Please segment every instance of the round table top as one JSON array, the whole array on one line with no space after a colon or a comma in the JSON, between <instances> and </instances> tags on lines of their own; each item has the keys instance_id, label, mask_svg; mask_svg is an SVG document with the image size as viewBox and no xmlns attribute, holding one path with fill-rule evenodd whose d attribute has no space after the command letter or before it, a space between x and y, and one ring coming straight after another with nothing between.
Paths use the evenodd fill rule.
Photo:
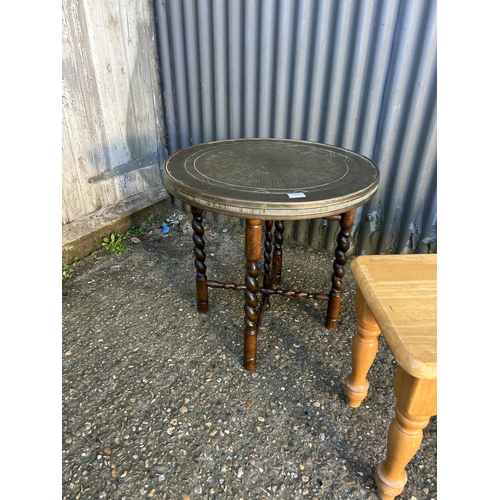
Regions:
<instances>
[{"instance_id":1,"label":"round table top","mask_svg":"<svg viewBox=\"0 0 500 500\"><path fill-rule=\"evenodd\" d=\"M222 214L252 219L281 220L293 220L325 217L343 213L362 205L372 198L378 188L379 178L379 168L368 158L343 148L301 140L259 138L247 138L215 141L182 148L165 159L162 175L164 186L174 197L193 206Z\"/></svg>"}]
</instances>

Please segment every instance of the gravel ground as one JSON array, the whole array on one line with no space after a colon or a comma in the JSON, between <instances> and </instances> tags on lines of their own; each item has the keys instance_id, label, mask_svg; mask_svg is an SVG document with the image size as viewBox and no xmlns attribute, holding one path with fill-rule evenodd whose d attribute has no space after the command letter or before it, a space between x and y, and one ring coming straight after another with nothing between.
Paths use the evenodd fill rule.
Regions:
<instances>
[{"instance_id":1,"label":"gravel ground","mask_svg":"<svg viewBox=\"0 0 500 500\"><path fill-rule=\"evenodd\" d=\"M342 385L350 369L350 348L355 329L353 305L356 285L348 268L344 280L344 294L338 330L331 333L322 326L327 303L274 296L264 318L259 341L257 369L251 373L242 368L243 332L243 294L229 290L209 290L210 309L207 314L197 313L191 233L188 216L172 210L163 216L170 219L171 232L164 236L161 224L152 227L148 238L138 235L139 244L127 239L128 251L118 256L103 249L77 263L72 278L63 280L62 389L62 499L272 499L377 499L373 467L384 458L387 432L395 402L391 384L396 364L384 340L380 338L379 353L369 374L370 392L362 406L355 410L346 405ZM282 288L322 292L329 291L333 255L285 241ZM241 226L223 227L211 221L205 225L208 278L243 283L243 230ZM407 467L408 483L400 499L415 500L437 499L437 417L432 418L425 431L421 448Z\"/></svg>"}]
</instances>

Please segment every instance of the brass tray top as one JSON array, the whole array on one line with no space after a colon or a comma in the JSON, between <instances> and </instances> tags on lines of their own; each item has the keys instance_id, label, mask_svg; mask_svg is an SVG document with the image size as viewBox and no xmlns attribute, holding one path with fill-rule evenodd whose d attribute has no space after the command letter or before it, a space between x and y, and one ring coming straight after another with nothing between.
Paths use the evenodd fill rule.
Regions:
<instances>
[{"instance_id":1,"label":"brass tray top","mask_svg":"<svg viewBox=\"0 0 500 500\"><path fill-rule=\"evenodd\" d=\"M379 168L368 158L343 148L301 140L258 138L222 140L199 144L181 149L165 159L162 175L164 185L173 196L190 205L218 213L245 218L273 220L293 220L325 217L342 213L362 205L372 198L378 188L379 178Z\"/></svg>"}]
</instances>

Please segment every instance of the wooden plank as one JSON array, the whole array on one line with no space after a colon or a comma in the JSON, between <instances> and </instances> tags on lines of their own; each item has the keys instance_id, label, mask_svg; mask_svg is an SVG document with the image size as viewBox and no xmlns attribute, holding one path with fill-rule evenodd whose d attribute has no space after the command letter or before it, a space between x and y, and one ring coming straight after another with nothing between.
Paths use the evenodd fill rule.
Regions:
<instances>
[{"instance_id":1,"label":"wooden plank","mask_svg":"<svg viewBox=\"0 0 500 500\"><path fill-rule=\"evenodd\" d=\"M88 56L83 46L85 37L82 29L77 2L63 2L63 42L62 65L63 129L63 149L67 152L63 157L63 201L69 201L63 205L63 223L95 210L99 203L97 193L93 192L87 193L81 191L81 186L85 185L86 170L88 163L88 151L92 149L89 136L86 131L90 128L88 117L85 107L84 93L80 83L80 76L83 72ZM75 204L71 203L71 199L75 199Z\"/></svg>"},{"instance_id":2,"label":"wooden plank","mask_svg":"<svg viewBox=\"0 0 500 500\"><path fill-rule=\"evenodd\" d=\"M64 114L64 108L63 110L62 137L62 161L63 165L62 172L62 224L66 223L76 219L86 214L86 201L82 195L81 191L78 187L81 181L78 175L78 170L71 167L77 163L78 153L76 150L76 143L72 140L71 133L68 121Z\"/></svg>"},{"instance_id":3,"label":"wooden plank","mask_svg":"<svg viewBox=\"0 0 500 500\"><path fill-rule=\"evenodd\" d=\"M125 217L167 198L167 194L163 186L158 186L152 189L119 201L115 204L94 212L71 222L63 226L62 231L62 245L68 245L89 234L120 220Z\"/></svg>"}]
</instances>

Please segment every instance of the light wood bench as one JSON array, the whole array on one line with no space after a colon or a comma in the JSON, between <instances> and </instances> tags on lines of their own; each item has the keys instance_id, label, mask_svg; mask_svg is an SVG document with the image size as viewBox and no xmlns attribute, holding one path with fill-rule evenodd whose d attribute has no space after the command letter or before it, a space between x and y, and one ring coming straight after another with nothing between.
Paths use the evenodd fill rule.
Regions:
<instances>
[{"instance_id":1,"label":"light wood bench","mask_svg":"<svg viewBox=\"0 0 500 500\"><path fill-rule=\"evenodd\" d=\"M407 481L405 468L420 447L423 431L431 417L437 414L437 254L419 255L384 255L355 257L351 263L351 269L358 286L355 302L357 333L352 340L352 373L347 377L344 387L347 403L352 407L358 407L367 394L369 384L366 377L375 358L378 347L378 335L382 333L398 363L393 384L396 397L395 417L389 427L386 459L376 468L375 477L378 493L382 500L391 500L402 492Z\"/></svg>"}]
</instances>

